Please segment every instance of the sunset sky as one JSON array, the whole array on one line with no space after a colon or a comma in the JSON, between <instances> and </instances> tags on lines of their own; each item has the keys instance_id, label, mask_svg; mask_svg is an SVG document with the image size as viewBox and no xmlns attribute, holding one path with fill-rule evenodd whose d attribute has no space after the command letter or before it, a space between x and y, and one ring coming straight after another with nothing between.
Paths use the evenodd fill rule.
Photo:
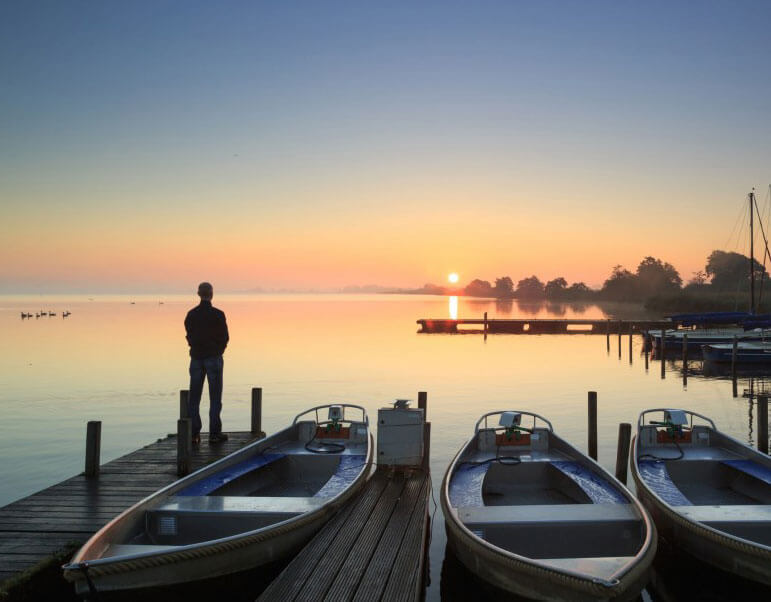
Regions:
<instances>
[{"instance_id":1,"label":"sunset sky","mask_svg":"<svg viewBox=\"0 0 771 602\"><path fill-rule=\"evenodd\" d=\"M515 281L530 275L600 285L616 263L633 270L646 254L669 261L687 281L714 248L747 252L738 221L752 186L762 207L771 181L771 2L541 1L334 2L60 1L3 2L0 8L0 292L172 292L193 290L199 280L211 280L219 290L328 288L372 284L415 287L459 273L460 283L508 275Z\"/></svg>"}]
</instances>

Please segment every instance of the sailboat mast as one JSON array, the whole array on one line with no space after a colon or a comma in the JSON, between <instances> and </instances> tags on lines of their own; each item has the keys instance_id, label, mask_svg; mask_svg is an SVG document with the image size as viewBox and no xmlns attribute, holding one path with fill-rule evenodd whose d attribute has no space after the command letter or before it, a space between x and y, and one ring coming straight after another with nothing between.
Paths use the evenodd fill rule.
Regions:
<instances>
[{"instance_id":1,"label":"sailboat mast","mask_svg":"<svg viewBox=\"0 0 771 602\"><path fill-rule=\"evenodd\" d=\"M753 190L749 195L750 227L750 311L753 316L755 313L755 282L754 259L754 231L753 226L754 222L753 218L754 210L754 187Z\"/></svg>"}]
</instances>

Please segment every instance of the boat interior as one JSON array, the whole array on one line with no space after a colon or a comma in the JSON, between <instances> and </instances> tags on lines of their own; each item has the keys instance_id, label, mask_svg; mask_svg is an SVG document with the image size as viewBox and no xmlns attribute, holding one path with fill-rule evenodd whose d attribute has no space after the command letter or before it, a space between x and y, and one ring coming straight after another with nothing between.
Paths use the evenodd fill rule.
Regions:
<instances>
[{"instance_id":1,"label":"boat interior","mask_svg":"<svg viewBox=\"0 0 771 602\"><path fill-rule=\"evenodd\" d=\"M642 424L638 430L637 455L637 468L639 476L647 487L682 516L735 536L766 545L771 545L771 460L704 424L686 424L675 430L670 424Z\"/></svg>"},{"instance_id":2,"label":"boat interior","mask_svg":"<svg viewBox=\"0 0 771 602\"><path fill-rule=\"evenodd\" d=\"M259 446L249 454L241 454L232 461L203 471L197 478L186 479L135 519L132 527L121 529L128 534L121 541L108 546L102 557L161 551L168 548L204 542L261 529L321 508L352 484L366 467L369 439L366 424L356 424L337 430L320 427L313 421L299 423L291 430L294 435Z\"/></svg>"},{"instance_id":3,"label":"boat interior","mask_svg":"<svg viewBox=\"0 0 771 602\"><path fill-rule=\"evenodd\" d=\"M508 438L501 438L500 429L480 429L476 437L460 457L449 484L450 503L461 521L472 533L501 549L557 567L605 579L629 562L639 551L646 538L645 523L637 508L620 489L547 428L534 428L530 433Z\"/></svg>"}]
</instances>

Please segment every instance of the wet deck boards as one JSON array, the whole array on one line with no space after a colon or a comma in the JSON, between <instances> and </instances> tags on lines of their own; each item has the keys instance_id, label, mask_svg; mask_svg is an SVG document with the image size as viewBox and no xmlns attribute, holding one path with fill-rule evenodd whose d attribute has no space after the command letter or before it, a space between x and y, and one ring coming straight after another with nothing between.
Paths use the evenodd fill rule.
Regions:
<instances>
[{"instance_id":1,"label":"wet deck boards","mask_svg":"<svg viewBox=\"0 0 771 602\"><path fill-rule=\"evenodd\" d=\"M49 559L65 548L84 543L93 533L122 511L164 486L176 480L176 436L169 436L101 466L99 477L88 479L82 474L0 508L0 590L4 581ZM214 446L208 446L204 433L202 446L193 450L191 466L196 470L239 449L254 438L252 432L229 433L230 441Z\"/></svg>"},{"instance_id":2,"label":"wet deck boards","mask_svg":"<svg viewBox=\"0 0 771 602\"><path fill-rule=\"evenodd\" d=\"M400 601L416 601L421 599L424 583L426 536L429 527L428 506L430 480L423 470L389 472L381 468L369 481L362 493L345 506L292 561L258 599L262 602L278 600L299 602L328 600L371 601L377 600Z\"/></svg>"}]
</instances>

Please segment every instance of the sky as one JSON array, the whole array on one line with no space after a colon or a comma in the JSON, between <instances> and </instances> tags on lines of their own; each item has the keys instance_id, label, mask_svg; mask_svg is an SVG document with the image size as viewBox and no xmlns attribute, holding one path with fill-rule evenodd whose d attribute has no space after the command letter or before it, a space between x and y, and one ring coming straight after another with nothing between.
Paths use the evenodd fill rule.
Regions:
<instances>
[{"instance_id":1,"label":"sky","mask_svg":"<svg viewBox=\"0 0 771 602\"><path fill-rule=\"evenodd\" d=\"M404 287L443 282L454 271L461 280L538 277L601 285L618 263L632 271L649 254L674 265L686 282L714 249L749 252L738 225L749 191L755 186L759 203L767 202L771 173L771 79L769 75L771 2L595 1L232 1L8 1L0 4L0 292L184 292L209 279L219 291L328 288L373 284Z\"/></svg>"}]
</instances>

